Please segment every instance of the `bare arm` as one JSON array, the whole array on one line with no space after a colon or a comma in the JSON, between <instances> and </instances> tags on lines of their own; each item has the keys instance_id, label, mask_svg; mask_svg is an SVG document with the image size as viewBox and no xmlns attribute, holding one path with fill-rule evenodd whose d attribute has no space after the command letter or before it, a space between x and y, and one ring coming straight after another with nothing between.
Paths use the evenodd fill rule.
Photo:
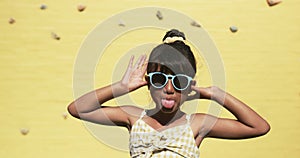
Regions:
<instances>
[{"instance_id":1,"label":"bare arm","mask_svg":"<svg viewBox=\"0 0 300 158\"><path fill-rule=\"evenodd\" d=\"M213 125L207 125L208 132L206 137L223 138L228 139L239 139L255 137L263 135L267 133L270 129L269 124L258 114L243 102L231 95L216 87L202 88L192 86L192 89L199 93L202 99L211 99L217 102L225 108L234 115L236 119L217 118L213 118L213 116L209 116L212 120L216 119Z\"/></svg>"},{"instance_id":2,"label":"bare arm","mask_svg":"<svg viewBox=\"0 0 300 158\"><path fill-rule=\"evenodd\" d=\"M112 125L116 125L125 126L129 124L129 120L128 119L129 115L125 110L133 107L106 107L100 106L107 101L120 96L126 94L139 88L147 84L143 79L146 69L145 62L146 64L146 56L141 56L138 60L134 66L133 63L133 56L130 60L129 65L126 72L121 81L95 90L88 93L80 97L68 105L68 109L69 113L73 116L77 118L101 124Z\"/></svg>"}]
</instances>

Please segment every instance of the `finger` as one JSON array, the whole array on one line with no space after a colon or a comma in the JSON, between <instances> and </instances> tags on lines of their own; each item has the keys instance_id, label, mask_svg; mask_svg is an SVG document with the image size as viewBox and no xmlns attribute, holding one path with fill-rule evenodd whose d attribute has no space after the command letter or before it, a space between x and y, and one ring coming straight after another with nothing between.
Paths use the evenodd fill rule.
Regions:
<instances>
[{"instance_id":1,"label":"finger","mask_svg":"<svg viewBox=\"0 0 300 158\"><path fill-rule=\"evenodd\" d=\"M191 85L191 89L197 92L201 91L200 90L200 88L194 85Z\"/></svg>"},{"instance_id":2,"label":"finger","mask_svg":"<svg viewBox=\"0 0 300 158\"><path fill-rule=\"evenodd\" d=\"M143 58L144 57L140 56L134 66L134 69L138 69Z\"/></svg>"},{"instance_id":3,"label":"finger","mask_svg":"<svg viewBox=\"0 0 300 158\"><path fill-rule=\"evenodd\" d=\"M196 80L192 80L191 83L192 86L195 86L197 82Z\"/></svg>"},{"instance_id":4,"label":"finger","mask_svg":"<svg viewBox=\"0 0 300 158\"><path fill-rule=\"evenodd\" d=\"M198 92L205 90L206 88L195 86L197 85L191 85L191 89Z\"/></svg>"},{"instance_id":5,"label":"finger","mask_svg":"<svg viewBox=\"0 0 300 158\"><path fill-rule=\"evenodd\" d=\"M187 97L187 101L194 100L195 99L199 99L200 98L200 94L199 93L195 93L195 94L190 95Z\"/></svg>"},{"instance_id":6,"label":"finger","mask_svg":"<svg viewBox=\"0 0 300 158\"><path fill-rule=\"evenodd\" d=\"M141 66L142 70L142 72L144 72L145 73L147 69L148 63L147 57L148 56L144 55L144 59Z\"/></svg>"},{"instance_id":7,"label":"finger","mask_svg":"<svg viewBox=\"0 0 300 158\"><path fill-rule=\"evenodd\" d=\"M141 68L145 66L146 65L144 65L147 58L147 56L145 54L141 56L141 60L139 64L140 69Z\"/></svg>"},{"instance_id":8,"label":"finger","mask_svg":"<svg viewBox=\"0 0 300 158\"><path fill-rule=\"evenodd\" d=\"M147 71L148 61L145 61L143 67L142 68L142 72L146 73L145 72Z\"/></svg>"},{"instance_id":9,"label":"finger","mask_svg":"<svg viewBox=\"0 0 300 158\"><path fill-rule=\"evenodd\" d=\"M131 71L132 66L133 64L134 56L131 56L131 57L128 64L125 74L126 75L128 75L129 71Z\"/></svg>"},{"instance_id":10,"label":"finger","mask_svg":"<svg viewBox=\"0 0 300 158\"><path fill-rule=\"evenodd\" d=\"M146 59L146 55L141 55L136 63L135 68L136 69L138 69L143 70Z\"/></svg>"},{"instance_id":11,"label":"finger","mask_svg":"<svg viewBox=\"0 0 300 158\"><path fill-rule=\"evenodd\" d=\"M149 84L148 83L147 81L143 81L142 83L141 81L141 86L145 86Z\"/></svg>"},{"instance_id":12,"label":"finger","mask_svg":"<svg viewBox=\"0 0 300 158\"><path fill-rule=\"evenodd\" d=\"M128 67L128 68L132 68L134 59L134 55L132 55L129 62Z\"/></svg>"},{"instance_id":13,"label":"finger","mask_svg":"<svg viewBox=\"0 0 300 158\"><path fill-rule=\"evenodd\" d=\"M200 98L202 91L206 88L200 87L199 87L192 85L191 87L192 91L196 92L196 95L197 93Z\"/></svg>"},{"instance_id":14,"label":"finger","mask_svg":"<svg viewBox=\"0 0 300 158\"><path fill-rule=\"evenodd\" d=\"M141 68L142 67L145 60L145 56L143 55L141 55L138 63L138 67Z\"/></svg>"}]
</instances>

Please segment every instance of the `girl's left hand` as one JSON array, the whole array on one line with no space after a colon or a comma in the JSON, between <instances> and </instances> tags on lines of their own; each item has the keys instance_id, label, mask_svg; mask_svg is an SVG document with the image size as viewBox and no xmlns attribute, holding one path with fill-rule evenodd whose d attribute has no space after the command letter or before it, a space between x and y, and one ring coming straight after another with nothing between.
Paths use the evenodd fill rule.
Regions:
<instances>
[{"instance_id":1,"label":"girl's left hand","mask_svg":"<svg viewBox=\"0 0 300 158\"><path fill-rule=\"evenodd\" d=\"M202 99L210 99L208 100L214 99L214 97L217 93L221 91L219 88L214 86L210 87L197 87L194 85L191 86L192 91L196 92L194 93L196 94L189 95L187 99L187 100Z\"/></svg>"}]
</instances>

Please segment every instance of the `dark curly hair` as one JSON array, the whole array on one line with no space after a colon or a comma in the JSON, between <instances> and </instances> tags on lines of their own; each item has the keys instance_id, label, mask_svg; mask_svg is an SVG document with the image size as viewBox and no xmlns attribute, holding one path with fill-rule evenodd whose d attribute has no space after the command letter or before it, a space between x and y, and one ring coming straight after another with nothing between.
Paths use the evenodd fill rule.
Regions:
<instances>
[{"instance_id":1,"label":"dark curly hair","mask_svg":"<svg viewBox=\"0 0 300 158\"><path fill-rule=\"evenodd\" d=\"M156 71L160 71L165 73L176 74L185 74L193 78L195 76L196 72L196 63L194 55L189 46L184 43L184 41L178 40L171 43L164 43L159 45L153 49L149 57L149 60L147 69L147 73L153 72ZM180 30L172 29L166 33L162 40L163 41L168 37L181 37L185 40L186 38L183 32L178 31Z\"/></svg>"}]
</instances>

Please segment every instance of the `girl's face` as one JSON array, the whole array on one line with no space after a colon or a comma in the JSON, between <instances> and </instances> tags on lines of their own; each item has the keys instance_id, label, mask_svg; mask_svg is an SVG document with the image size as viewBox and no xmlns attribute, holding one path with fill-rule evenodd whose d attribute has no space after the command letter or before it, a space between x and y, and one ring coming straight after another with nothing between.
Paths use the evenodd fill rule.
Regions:
<instances>
[{"instance_id":1,"label":"girl's face","mask_svg":"<svg viewBox=\"0 0 300 158\"><path fill-rule=\"evenodd\" d=\"M169 78L166 82L165 86L164 86L161 88L156 88L151 85L151 83L149 87L151 96L156 105L157 110L159 110L164 113L170 113L177 112L184 101L186 101L188 94L190 91L190 84L187 86L189 87L184 90L177 90L174 86L171 79Z\"/></svg>"}]
</instances>

